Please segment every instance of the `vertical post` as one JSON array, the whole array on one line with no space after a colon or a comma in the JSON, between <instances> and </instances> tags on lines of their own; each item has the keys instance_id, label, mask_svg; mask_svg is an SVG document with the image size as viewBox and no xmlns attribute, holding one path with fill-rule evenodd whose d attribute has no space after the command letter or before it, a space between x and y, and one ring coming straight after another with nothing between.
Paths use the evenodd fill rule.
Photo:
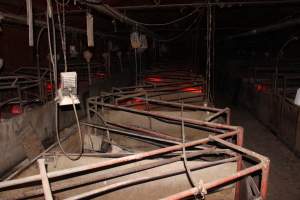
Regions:
<instances>
[{"instance_id":1,"label":"vertical post","mask_svg":"<svg viewBox=\"0 0 300 200\"><path fill-rule=\"evenodd\" d=\"M27 12L27 22L29 29L29 46L32 47L34 46L33 29L33 20L32 5L32 0L26 0Z\"/></svg>"},{"instance_id":2,"label":"vertical post","mask_svg":"<svg viewBox=\"0 0 300 200\"><path fill-rule=\"evenodd\" d=\"M108 57L108 73L110 77L111 75L111 53L109 50Z\"/></svg>"},{"instance_id":3,"label":"vertical post","mask_svg":"<svg viewBox=\"0 0 300 200\"><path fill-rule=\"evenodd\" d=\"M44 193L45 197L46 200L53 200L52 194L48 178L45 166L45 160L43 159L39 159L38 162L38 164L40 172L42 183Z\"/></svg>"},{"instance_id":4,"label":"vertical post","mask_svg":"<svg viewBox=\"0 0 300 200\"><path fill-rule=\"evenodd\" d=\"M138 70L137 55L137 50L135 47L134 51L135 57L135 85L137 85L138 81Z\"/></svg>"},{"instance_id":5,"label":"vertical post","mask_svg":"<svg viewBox=\"0 0 300 200\"><path fill-rule=\"evenodd\" d=\"M88 75L89 85L92 85L91 75L90 62L87 63L88 69Z\"/></svg>"},{"instance_id":6,"label":"vertical post","mask_svg":"<svg viewBox=\"0 0 300 200\"><path fill-rule=\"evenodd\" d=\"M225 108L227 109L226 114L226 124L229 125L230 125L231 121L231 112L230 108Z\"/></svg>"},{"instance_id":7,"label":"vertical post","mask_svg":"<svg viewBox=\"0 0 300 200\"><path fill-rule=\"evenodd\" d=\"M260 188L261 196L262 199L265 200L267 199L268 181L269 177L270 164L270 160L269 159L265 159L263 162L264 166L262 169L261 186Z\"/></svg>"},{"instance_id":8,"label":"vertical post","mask_svg":"<svg viewBox=\"0 0 300 200\"><path fill-rule=\"evenodd\" d=\"M236 140L237 145L242 147L243 146L244 130L242 127L238 127L237 140L236 138L237 142ZM235 200L239 200L240 198L240 188L241 184L239 180L236 184L235 193ZM237 162L237 171L239 171L243 169L243 167L242 156L239 156Z\"/></svg>"},{"instance_id":9,"label":"vertical post","mask_svg":"<svg viewBox=\"0 0 300 200\"><path fill-rule=\"evenodd\" d=\"M236 185L235 188L235 195L234 200L239 200L240 198L240 192L241 182L239 181L234 185ZM242 156L240 154L237 159L237 172L241 171L243 168Z\"/></svg>"}]
</instances>

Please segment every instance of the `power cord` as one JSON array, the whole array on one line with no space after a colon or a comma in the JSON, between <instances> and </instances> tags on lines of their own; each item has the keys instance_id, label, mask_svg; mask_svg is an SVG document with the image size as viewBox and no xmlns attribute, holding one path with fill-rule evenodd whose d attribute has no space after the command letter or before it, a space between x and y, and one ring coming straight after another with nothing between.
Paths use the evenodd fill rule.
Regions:
<instances>
[{"instance_id":1,"label":"power cord","mask_svg":"<svg viewBox=\"0 0 300 200\"><path fill-rule=\"evenodd\" d=\"M70 93L70 97L72 101L72 104L76 120L76 121L78 128L78 132L80 143L80 150L79 155L74 158L73 158L70 156L68 154L64 149L61 144L60 138L59 136L58 119L58 104L56 104L55 120L56 130L56 135L58 144L61 150L65 156L69 159L73 161L80 159L83 153L84 143L83 144L82 134L81 130L78 116L76 108L72 95L71 91Z\"/></svg>"}]
</instances>

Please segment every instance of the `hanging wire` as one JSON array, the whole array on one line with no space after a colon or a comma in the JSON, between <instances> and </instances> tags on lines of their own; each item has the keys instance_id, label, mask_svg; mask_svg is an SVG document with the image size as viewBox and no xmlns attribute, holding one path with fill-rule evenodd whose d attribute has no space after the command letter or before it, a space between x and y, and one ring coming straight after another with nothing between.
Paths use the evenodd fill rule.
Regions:
<instances>
[{"instance_id":1,"label":"hanging wire","mask_svg":"<svg viewBox=\"0 0 300 200\"><path fill-rule=\"evenodd\" d=\"M183 161L186 173L186 174L191 185L193 187L198 189L196 194L194 196L195 199L198 200L198 197L196 197L200 194L201 199L203 199L205 198L205 194L207 193L203 185L203 180L199 179L199 184L197 185L192 175L191 170L188 165L188 159L187 161L185 142L186 144L185 125L183 117L183 112L184 108L183 103L184 103L182 100L181 105L181 124L182 142L182 153Z\"/></svg>"},{"instance_id":2,"label":"hanging wire","mask_svg":"<svg viewBox=\"0 0 300 200\"><path fill-rule=\"evenodd\" d=\"M47 3L47 16L46 14L47 24L48 36L49 52L50 60L53 68L53 72L55 88L55 94L57 95L58 90L57 85L58 87L57 76L57 67L56 38L56 33L54 20L54 16L53 15L51 21L52 23L50 28L49 11L52 11L52 5L50 0L48 0ZM58 143L61 150L65 156L71 160L77 160L81 157L83 153L84 145L78 117L75 105L72 97L70 93L70 97L72 101L73 107L74 112L78 129L80 144L80 152L78 156L74 158L70 157L65 151L62 146L61 143L59 135L59 118L58 120L59 114L58 109L58 105L56 102L55 107L55 129L57 140ZM50 29L52 30L52 37L53 43L52 45ZM63 29L61 29L62 36L63 34ZM60 38L63 40L63 37Z\"/></svg>"},{"instance_id":3,"label":"hanging wire","mask_svg":"<svg viewBox=\"0 0 300 200\"><path fill-rule=\"evenodd\" d=\"M67 72L68 70L67 63L66 46L66 41L65 24L65 5L64 0L62 4L56 4L57 14L58 22L59 26L59 30L60 34L61 42L62 49L64 61L64 71ZM63 7L62 8L62 20L63 22L61 23L60 9L59 6Z\"/></svg>"},{"instance_id":4,"label":"hanging wire","mask_svg":"<svg viewBox=\"0 0 300 200\"><path fill-rule=\"evenodd\" d=\"M193 15L199 11L199 9L197 8L193 10L193 11L188 14L184 16L168 22L162 23L146 23L137 21L124 15L120 13L115 11L113 8L106 4L102 6L107 9L106 10L110 12L111 14L115 15L121 19L119 20L129 21L133 23L138 25L149 26L164 26L173 24L183 20Z\"/></svg>"},{"instance_id":5,"label":"hanging wire","mask_svg":"<svg viewBox=\"0 0 300 200\"><path fill-rule=\"evenodd\" d=\"M200 17L200 15L198 15L188 27L184 29L185 30L177 35L170 37L172 38L164 39L160 39L157 41L164 42L170 42L175 40L178 39L191 30L192 27L199 21Z\"/></svg>"},{"instance_id":6,"label":"hanging wire","mask_svg":"<svg viewBox=\"0 0 300 200\"><path fill-rule=\"evenodd\" d=\"M188 14L184 16L173 20L168 22L162 23L147 23L141 22L134 20L134 21L140 25L149 26L165 26L173 24L181 21L188 18L189 17L193 15L199 11L199 9L197 8L195 9L191 12Z\"/></svg>"},{"instance_id":7,"label":"hanging wire","mask_svg":"<svg viewBox=\"0 0 300 200\"><path fill-rule=\"evenodd\" d=\"M211 84L213 84L212 81L212 58L211 54L214 50L212 47L212 6L210 5L208 5L207 10L207 64L206 77L207 95L208 101L213 102L214 100L212 94L212 88ZM214 54L213 55L214 57Z\"/></svg>"}]
</instances>

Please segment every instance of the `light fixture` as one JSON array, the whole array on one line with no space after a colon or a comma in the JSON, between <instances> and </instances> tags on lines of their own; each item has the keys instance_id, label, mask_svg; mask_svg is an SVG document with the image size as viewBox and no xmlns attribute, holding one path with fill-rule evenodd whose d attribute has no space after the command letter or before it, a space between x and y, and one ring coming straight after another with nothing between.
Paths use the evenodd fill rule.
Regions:
<instances>
[{"instance_id":1,"label":"light fixture","mask_svg":"<svg viewBox=\"0 0 300 200\"><path fill-rule=\"evenodd\" d=\"M141 45L140 37L138 32L132 32L130 36L130 39L132 48L136 49L140 47Z\"/></svg>"},{"instance_id":2,"label":"light fixture","mask_svg":"<svg viewBox=\"0 0 300 200\"><path fill-rule=\"evenodd\" d=\"M90 62L93 56L93 53L91 51L87 50L86 49L83 53L83 56L87 63L88 71L88 77L89 85L93 84L92 83L91 74L90 66Z\"/></svg>"},{"instance_id":3,"label":"light fixture","mask_svg":"<svg viewBox=\"0 0 300 200\"><path fill-rule=\"evenodd\" d=\"M300 106L300 87L297 91L296 96L294 102L296 105Z\"/></svg>"}]
</instances>

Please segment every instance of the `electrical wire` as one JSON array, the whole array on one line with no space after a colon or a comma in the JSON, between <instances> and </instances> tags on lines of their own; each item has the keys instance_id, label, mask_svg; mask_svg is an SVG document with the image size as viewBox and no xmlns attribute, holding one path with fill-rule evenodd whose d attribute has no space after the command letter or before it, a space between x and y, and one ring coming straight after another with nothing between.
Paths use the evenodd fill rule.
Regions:
<instances>
[{"instance_id":1,"label":"electrical wire","mask_svg":"<svg viewBox=\"0 0 300 200\"><path fill-rule=\"evenodd\" d=\"M162 23L147 23L141 22L134 20L137 24L147 26L165 26L173 24L183 20L193 15L199 11L199 9L197 8L193 10L193 11L186 15L181 17L168 22Z\"/></svg>"},{"instance_id":2,"label":"electrical wire","mask_svg":"<svg viewBox=\"0 0 300 200\"><path fill-rule=\"evenodd\" d=\"M73 161L75 161L81 158L83 154L83 150L84 146L83 141L82 134L79 122L79 120L75 104L71 94L70 93L70 97L72 101L72 104L76 120L76 121L78 128L78 132L80 143L80 151L78 155L74 158L69 155L70 154L66 152L62 146L59 134L58 121L58 104L56 104L55 118L55 125L57 141L60 148L64 155L69 159Z\"/></svg>"},{"instance_id":3,"label":"electrical wire","mask_svg":"<svg viewBox=\"0 0 300 200\"><path fill-rule=\"evenodd\" d=\"M199 11L199 9L197 8L193 10L193 11L186 15L181 17L168 22L162 23L146 23L137 21L134 19L128 17L120 13L115 11L113 8L106 4L102 6L107 9L106 10L119 17L121 21L124 20L130 21L135 24L146 26L165 26L173 24L183 20L193 15Z\"/></svg>"},{"instance_id":4,"label":"electrical wire","mask_svg":"<svg viewBox=\"0 0 300 200\"><path fill-rule=\"evenodd\" d=\"M61 21L59 5L60 4L56 4L57 14L58 21L60 34L61 39L61 43L63 55L64 61L64 71L67 72L68 70L67 63L66 46L66 40L65 23L65 5L64 0L63 0L63 4L61 5L62 7L63 20L62 24Z\"/></svg>"},{"instance_id":5,"label":"electrical wire","mask_svg":"<svg viewBox=\"0 0 300 200\"><path fill-rule=\"evenodd\" d=\"M190 31L191 28L197 23L200 18L200 15L198 15L188 27L182 32L177 35L170 37L172 38L166 39L160 39L157 41L162 42L170 42L175 40L183 36L186 32Z\"/></svg>"},{"instance_id":6,"label":"electrical wire","mask_svg":"<svg viewBox=\"0 0 300 200\"><path fill-rule=\"evenodd\" d=\"M48 0L47 3L47 16L46 14L47 21L48 39L50 60L53 68L54 81L55 87L55 94L57 95L58 91L57 76L57 71L56 42L55 26L54 22L54 18L52 15L52 30L53 48L52 50L52 46L50 28L49 14L49 10L52 10L51 0ZM55 130L58 144L61 150L66 157L73 161L77 160L82 156L84 147L82 136L81 128L80 127L78 115L77 113L75 104L71 94L70 92L70 97L72 101L73 108L78 128L78 132L80 141L80 152L78 156L74 158L70 157L65 151L61 144L61 141L59 135L59 129L58 125L59 123L58 118L59 114L58 112L58 108L59 104L55 103ZM63 37L60 38L63 39Z\"/></svg>"},{"instance_id":7,"label":"electrical wire","mask_svg":"<svg viewBox=\"0 0 300 200\"><path fill-rule=\"evenodd\" d=\"M189 168L186 154L185 141L186 138L185 133L185 127L183 117L183 102L182 100L181 107L181 124L182 142L182 153L183 161L187 176L192 187L194 187L198 188L197 194L194 195L195 199L198 200L197 196L200 192L201 198L202 199L204 199L204 196L206 192L205 188L203 186L203 182L200 178L199 185L197 186L192 176L191 169ZM200 188L201 185L201 190Z\"/></svg>"},{"instance_id":8,"label":"electrical wire","mask_svg":"<svg viewBox=\"0 0 300 200\"><path fill-rule=\"evenodd\" d=\"M182 145L183 143L182 150L182 154L185 170L186 168L187 175L189 180L192 187L196 187L195 181L193 179L190 168L189 167L187 161L186 151L185 144L185 132L183 116L183 103L182 101L181 110L181 125L182 141Z\"/></svg>"},{"instance_id":9,"label":"electrical wire","mask_svg":"<svg viewBox=\"0 0 300 200\"><path fill-rule=\"evenodd\" d=\"M142 26L146 25L132 19L124 15L123 14L116 11L108 5L104 4L103 7L106 11L110 13L113 17L120 20L121 21L126 21L132 24L135 24L135 26ZM159 37L157 37L157 40L163 42L170 42L179 38L184 35L184 34L190 30L200 17L200 13L193 21L183 32L168 39L159 39ZM198 12L198 9L195 9L194 11L183 18L184 19L188 16L190 16L195 13ZM159 25L169 24L173 24L169 22L168 23L160 24ZM172 21L182 20L182 18L178 19ZM154 36L157 36L157 34L154 34Z\"/></svg>"}]
</instances>

